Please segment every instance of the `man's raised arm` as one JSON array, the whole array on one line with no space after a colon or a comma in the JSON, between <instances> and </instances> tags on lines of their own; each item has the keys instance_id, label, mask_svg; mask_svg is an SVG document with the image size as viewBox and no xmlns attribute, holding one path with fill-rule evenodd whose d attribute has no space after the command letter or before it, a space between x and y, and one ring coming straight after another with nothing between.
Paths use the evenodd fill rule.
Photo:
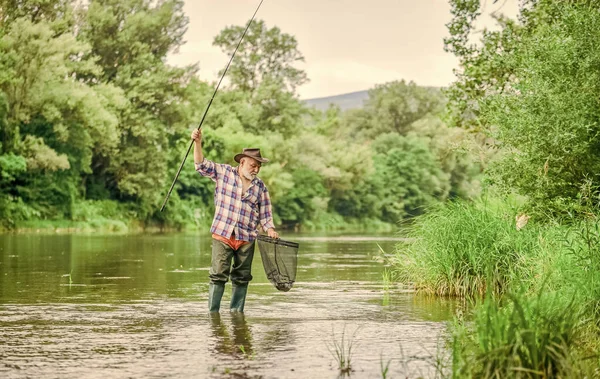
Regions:
<instances>
[{"instance_id":1,"label":"man's raised arm","mask_svg":"<svg viewBox=\"0 0 600 379\"><path fill-rule=\"evenodd\" d=\"M202 136L201 129L197 129L192 132L191 137L194 142L194 162L198 164L199 164L203 162L204 158L202 150Z\"/></svg>"}]
</instances>

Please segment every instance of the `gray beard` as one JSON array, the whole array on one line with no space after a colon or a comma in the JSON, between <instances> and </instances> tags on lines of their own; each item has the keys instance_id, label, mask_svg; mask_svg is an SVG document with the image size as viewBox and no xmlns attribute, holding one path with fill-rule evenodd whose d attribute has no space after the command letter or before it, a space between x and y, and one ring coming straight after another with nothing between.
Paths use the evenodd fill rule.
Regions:
<instances>
[{"instance_id":1,"label":"gray beard","mask_svg":"<svg viewBox=\"0 0 600 379\"><path fill-rule=\"evenodd\" d=\"M242 175L248 180L252 181L255 177L257 175L253 175L249 173L244 171L245 170L240 170L242 171Z\"/></svg>"}]
</instances>

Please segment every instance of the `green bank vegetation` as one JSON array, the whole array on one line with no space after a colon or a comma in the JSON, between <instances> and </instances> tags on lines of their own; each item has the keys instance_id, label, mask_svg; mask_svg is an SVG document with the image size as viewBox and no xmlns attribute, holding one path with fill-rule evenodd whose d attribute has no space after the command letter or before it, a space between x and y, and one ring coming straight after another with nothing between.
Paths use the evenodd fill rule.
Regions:
<instances>
[{"instance_id":1,"label":"green bank vegetation","mask_svg":"<svg viewBox=\"0 0 600 379\"><path fill-rule=\"evenodd\" d=\"M399 245L393 263L396 277L420 291L434 295L459 297L473 305L465 315L456 318L449 341L452 354L440 372L441 376L499 378L600 378L600 176L600 64L600 45L594 42L600 38L600 2L544 0L522 2L518 21L498 17L499 31L484 31L479 44L473 44L474 23L481 11L479 0L452 0L453 18L449 25L450 37L446 39L446 47L460 59L462 66L457 82L447 91L449 123L479 136L487 152L484 174L484 195L472 201L459 201L433 206L427 214L419 217L409 232L415 242Z\"/></svg>"},{"instance_id":2,"label":"green bank vegetation","mask_svg":"<svg viewBox=\"0 0 600 379\"><path fill-rule=\"evenodd\" d=\"M200 179L189 157L164 212L158 211L189 143L191 130L197 126L216 85L197 79L198 66L172 67L166 63L166 56L183 44L188 21L181 0L93 0L82 3L68 0L0 1L0 225L6 229L50 227L125 230L145 228L185 229L209 225L213 215L212 182ZM209 159L228 163L244 147L258 146L273 161L260 172L273 197L276 222L279 227L328 230L339 229L392 230L397 222L421 213L429 205L451 198L468 196L478 191L479 164L474 163L472 144L468 131L448 128L439 118L446 100L439 90L401 81L383 84L371 89L365 107L344 112L335 107L323 112L305 106L295 90L310 78L295 65L305 60L294 37L261 21L254 22L227 74L228 84L220 89L203 125L205 153ZM222 30L212 43L222 49L224 64L232 52L245 26L231 26Z\"/></svg>"},{"instance_id":3,"label":"green bank vegetation","mask_svg":"<svg viewBox=\"0 0 600 379\"><path fill-rule=\"evenodd\" d=\"M304 60L294 37L259 20L252 26L228 74L228 85L219 93L203 126L207 158L228 163L242 147L259 146L273 161L260 172L272 194L278 226L312 229L391 229L397 222L418 216L410 231L414 243L399 245L392 275L426 293L464 298L475 303L467 317L456 319L450 340L451 359L442 373L458 377L598 377L600 330L600 64L600 2L591 0L524 0L517 21L498 16L499 31L483 31L480 43L473 43L474 24L482 9L480 0L451 0L452 14L446 48L461 60L456 83L444 92L401 81L382 84L371 89L365 107L343 112L335 106L324 112L308 109L295 91L310 78L295 64ZM67 0L0 1L0 223L3 228L73 227L118 230L153 227L176 229L209 225L212 214L212 182L199 179L189 158L164 213L158 210L214 88L197 78L198 66L171 67L165 57L183 44L187 21L181 0L91 0L83 5ZM232 25L213 38L227 60L244 28ZM481 177L485 195L478 196Z\"/></svg>"}]
</instances>

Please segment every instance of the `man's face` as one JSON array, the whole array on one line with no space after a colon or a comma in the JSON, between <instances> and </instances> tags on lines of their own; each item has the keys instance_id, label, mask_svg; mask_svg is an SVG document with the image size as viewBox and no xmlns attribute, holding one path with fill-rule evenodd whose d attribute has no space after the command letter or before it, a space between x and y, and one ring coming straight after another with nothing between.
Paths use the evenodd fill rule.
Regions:
<instances>
[{"instance_id":1,"label":"man's face","mask_svg":"<svg viewBox=\"0 0 600 379\"><path fill-rule=\"evenodd\" d=\"M253 180L259 172L261 167L261 163L251 158L244 157L240 161L240 167L242 176L249 180Z\"/></svg>"}]
</instances>

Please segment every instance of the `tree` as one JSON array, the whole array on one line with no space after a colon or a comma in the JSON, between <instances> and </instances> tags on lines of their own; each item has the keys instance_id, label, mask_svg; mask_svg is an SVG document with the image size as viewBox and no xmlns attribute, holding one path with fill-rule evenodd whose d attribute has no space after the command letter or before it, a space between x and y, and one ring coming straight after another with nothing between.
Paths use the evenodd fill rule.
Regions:
<instances>
[{"instance_id":1,"label":"tree","mask_svg":"<svg viewBox=\"0 0 600 379\"><path fill-rule=\"evenodd\" d=\"M305 222L311 220L315 212L315 206L314 199L323 198L327 197L327 192L323 184L322 178L314 171L304 168L294 169L293 179L293 183L288 190L278 196L274 205L274 210L284 226L291 227Z\"/></svg>"},{"instance_id":2,"label":"tree","mask_svg":"<svg viewBox=\"0 0 600 379\"><path fill-rule=\"evenodd\" d=\"M266 131L282 133L286 135L296 135L301 128L302 117L308 112L295 95L296 88L307 81L306 72L293 66L299 62L303 62L304 58L297 48L297 42L295 37L281 32L279 28L275 27L269 29L263 21L259 20L252 23L238 50L228 72L230 88L248 94L250 104L260 109L256 125L247 125L254 132L262 132ZM224 29L215 38L213 44L220 47L229 57L233 53L245 28L241 26L232 26Z\"/></svg>"},{"instance_id":3,"label":"tree","mask_svg":"<svg viewBox=\"0 0 600 379\"><path fill-rule=\"evenodd\" d=\"M262 84L276 84L283 90L287 92L294 92L297 87L307 81L307 76L305 72L294 67L296 63L305 61L297 46L296 38L281 31L278 27L268 28L263 20L256 20L251 25L239 48L235 58L230 67L228 73L231 87L247 92L252 93L258 89ZM232 26L224 29L213 41L213 45L220 47L228 56L232 55L246 26Z\"/></svg>"},{"instance_id":4,"label":"tree","mask_svg":"<svg viewBox=\"0 0 600 379\"><path fill-rule=\"evenodd\" d=\"M546 1L538 3L537 17L527 22L536 21L535 27L530 26L509 58L509 65L514 67L516 80L510 82L509 91L484 98L481 112L484 122L493 126L494 137L501 142L504 154L492 171L503 188L514 188L531 199L531 205L546 212L559 213L567 211L577 203L584 187L600 188L600 109L597 102L600 97L600 69L597 63L600 59L600 48L592 42L600 38L600 17L597 9L585 4ZM548 18L548 14L560 16Z\"/></svg>"},{"instance_id":5,"label":"tree","mask_svg":"<svg viewBox=\"0 0 600 379\"><path fill-rule=\"evenodd\" d=\"M83 58L89 51L89 45L77 40L72 33L57 33L51 21L39 21L35 23L26 18L19 18L11 21L0 39L0 97L6 105L1 134L2 151L6 157L14 156L23 158L27 164L27 171L15 176L12 185L19 192L12 195L31 204L43 205L44 215L57 214L70 215L73 198L77 197L80 189L80 173L91 172L91 158L96 153L109 155L117 145L116 125L118 121L115 114L120 105L121 93L110 85L91 86L76 79L78 73L98 72L99 68L91 59ZM63 185L59 188L57 184L59 177Z\"/></svg>"},{"instance_id":6,"label":"tree","mask_svg":"<svg viewBox=\"0 0 600 379\"><path fill-rule=\"evenodd\" d=\"M423 213L427 206L431 205L436 201L444 201L448 196L450 187L448 174L444 173L428 145L428 140L413 135L403 136L393 134L379 136L373 144L375 168L382 181L381 197L380 199L381 219L388 222L397 222L408 217Z\"/></svg>"},{"instance_id":7,"label":"tree","mask_svg":"<svg viewBox=\"0 0 600 379\"><path fill-rule=\"evenodd\" d=\"M157 65L157 60L163 61L168 52L175 50L183 43L183 36L187 28L188 19L183 12L183 0L162 0L158 1L144 0L91 0L80 23L80 36L91 44L93 48L91 54L97 57L99 65L103 68L101 79L109 82L127 80L128 76L117 78L117 74L133 76L142 76L145 70Z\"/></svg>"},{"instance_id":8,"label":"tree","mask_svg":"<svg viewBox=\"0 0 600 379\"><path fill-rule=\"evenodd\" d=\"M74 23L72 0L0 0L0 25L8 26L13 22L21 18L26 19L32 23L43 22L50 23L55 31L64 32L68 32Z\"/></svg>"},{"instance_id":9,"label":"tree","mask_svg":"<svg viewBox=\"0 0 600 379\"><path fill-rule=\"evenodd\" d=\"M518 22L499 17L501 30L494 32L484 31L480 46L469 44L469 35L473 30L473 22L479 14L479 1L457 1L452 2L454 18L449 25L451 37L446 40L447 48L458 56L463 67L456 84L448 91L451 123L484 133L488 136L498 154L488 172L490 181L507 191L517 191L530 199L530 205L547 214L570 212L588 189L600 186L597 173L600 168L599 155L597 99L600 95L600 90L597 84L600 73L595 63L600 57L597 47L589 42L598 38L600 1L570 1L544 0L523 2Z\"/></svg>"},{"instance_id":10,"label":"tree","mask_svg":"<svg viewBox=\"0 0 600 379\"><path fill-rule=\"evenodd\" d=\"M443 107L443 98L438 89L421 87L412 82L407 83L403 80L378 85L369 91L369 97L364 108L351 113L352 117L350 122L353 133L361 138L373 139L382 134L393 132L404 135L412 130L411 126L416 121L430 114L439 114Z\"/></svg>"},{"instance_id":11,"label":"tree","mask_svg":"<svg viewBox=\"0 0 600 379\"><path fill-rule=\"evenodd\" d=\"M458 79L449 88L444 91L448 99L446 116L450 126L458 126L479 133L486 133L486 126L482 126L479 118L480 102L487 94L502 93L513 76L514 69L506 59L517 44L522 33L521 26L515 21L501 15L493 15L500 27L500 31L483 30L480 47L471 38L474 31L476 19L481 15L480 6L480 0L453 0L450 2L453 19L447 24L450 36L444 39L445 50L455 55L459 60L459 69L453 70ZM482 143L487 142L482 137ZM523 6L527 6L527 0Z\"/></svg>"},{"instance_id":12,"label":"tree","mask_svg":"<svg viewBox=\"0 0 600 379\"><path fill-rule=\"evenodd\" d=\"M183 0L152 1L148 0L92 0L81 22L80 38L90 42L92 47L90 55L97 58L103 71L98 75L89 76L83 79L93 82L107 82L122 89L127 100L126 105L119 114L119 153L111 156L99 156L94 159L94 177L100 178L112 196L128 201L133 201L137 204L138 218L149 219L156 213L163 194L155 189L166 187L171 150L183 138L189 140L188 127L194 121L189 119L188 103L185 98L186 90L197 68L191 67L181 69L167 66L164 62L167 53L178 48L182 41L188 22L183 13Z\"/></svg>"}]
</instances>

